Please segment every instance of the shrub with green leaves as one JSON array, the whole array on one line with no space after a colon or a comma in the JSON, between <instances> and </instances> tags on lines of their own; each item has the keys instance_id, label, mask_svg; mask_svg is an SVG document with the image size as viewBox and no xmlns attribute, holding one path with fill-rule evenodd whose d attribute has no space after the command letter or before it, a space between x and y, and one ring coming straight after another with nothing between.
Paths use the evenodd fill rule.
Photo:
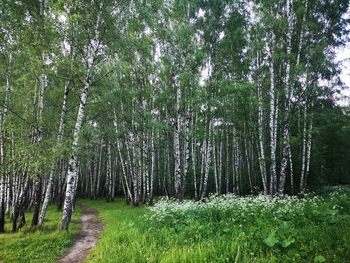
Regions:
<instances>
[{"instance_id":1,"label":"shrub with green leaves","mask_svg":"<svg viewBox=\"0 0 350 263\"><path fill-rule=\"evenodd\" d=\"M145 216L151 230L166 231L178 236L182 244L193 244L225 239L228 243L234 241L235 253L240 253L240 258L247 261L260 258L270 258L265 262L287 262L295 260L302 262L322 262L323 259L334 262L343 262L344 258L350 259L349 245L350 241L350 228L348 224L350 217L350 191L348 187L330 189L321 195L309 194L301 198L294 196L276 197L262 196L264 195L240 197L231 194L225 195L212 195L200 202L189 200L179 202L173 199L163 197L153 206L149 208Z\"/></svg>"}]
</instances>

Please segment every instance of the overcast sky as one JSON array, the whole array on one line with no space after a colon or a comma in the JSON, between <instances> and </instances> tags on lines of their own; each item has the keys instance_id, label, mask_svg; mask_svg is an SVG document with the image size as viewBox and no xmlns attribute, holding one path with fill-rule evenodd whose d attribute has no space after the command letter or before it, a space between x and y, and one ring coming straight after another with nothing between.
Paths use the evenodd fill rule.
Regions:
<instances>
[{"instance_id":1,"label":"overcast sky","mask_svg":"<svg viewBox=\"0 0 350 263\"><path fill-rule=\"evenodd\" d=\"M343 105L347 105L350 106L350 42L348 42L345 46L336 50L336 56L335 60L341 63L341 80L345 83L346 87L346 89L342 91L342 95L346 96L340 100L339 104ZM350 17L350 7L345 15L346 19ZM350 39L350 35L349 34L348 39ZM350 25L347 26L350 27Z\"/></svg>"},{"instance_id":2,"label":"overcast sky","mask_svg":"<svg viewBox=\"0 0 350 263\"><path fill-rule=\"evenodd\" d=\"M341 99L340 104L343 105L350 105L350 43L348 43L345 47L337 50L336 53L336 61L342 62L341 63L341 70L342 68L341 74L341 78L342 80L346 85L347 86L345 90L343 90L342 94L348 98L345 98Z\"/></svg>"}]
</instances>

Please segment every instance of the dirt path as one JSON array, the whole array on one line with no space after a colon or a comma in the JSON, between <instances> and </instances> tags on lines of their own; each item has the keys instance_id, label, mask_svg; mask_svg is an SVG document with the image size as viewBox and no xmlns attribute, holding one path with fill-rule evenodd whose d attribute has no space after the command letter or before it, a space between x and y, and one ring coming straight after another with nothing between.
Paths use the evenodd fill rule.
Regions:
<instances>
[{"instance_id":1,"label":"dirt path","mask_svg":"<svg viewBox=\"0 0 350 263\"><path fill-rule=\"evenodd\" d=\"M83 214L80 219L80 223L82 227L81 231L77 235L75 243L71 246L66 255L61 258L57 263L73 263L82 262L87 255L88 251L96 245L98 237L103 228L103 226L98 217L97 211L84 205L80 205Z\"/></svg>"}]
</instances>

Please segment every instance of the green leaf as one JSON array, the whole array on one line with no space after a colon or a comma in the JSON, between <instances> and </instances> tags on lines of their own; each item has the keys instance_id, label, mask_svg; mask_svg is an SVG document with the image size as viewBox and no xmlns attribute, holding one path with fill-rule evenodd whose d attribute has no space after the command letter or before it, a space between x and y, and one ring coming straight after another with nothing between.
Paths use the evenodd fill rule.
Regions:
<instances>
[{"instance_id":1,"label":"green leaf","mask_svg":"<svg viewBox=\"0 0 350 263\"><path fill-rule=\"evenodd\" d=\"M327 262L326 261L326 260L324 256L320 255L319 255L314 258L314 262L319 263Z\"/></svg>"},{"instance_id":2,"label":"green leaf","mask_svg":"<svg viewBox=\"0 0 350 263\"><path fill-rule=\"evenodd\" d=\"M264 242L267 246L271 247L275 246L278 242L278 239L277 239L275 231L273 231L273 233L272 231L266 239L264 239Z\"/></svg>"},{"instance_id":3,"label":"green leaf","mask_svg":"<svg viewBox=\"0 0 350 263\"><path fill-rule=\"evenodd\" d=\"M289 246L296 241L295 240L295 239L290 236L291 237L287 237L289 238L283 240L282 242L282 246L285 248Z\"/></svg>"}]
</instances>

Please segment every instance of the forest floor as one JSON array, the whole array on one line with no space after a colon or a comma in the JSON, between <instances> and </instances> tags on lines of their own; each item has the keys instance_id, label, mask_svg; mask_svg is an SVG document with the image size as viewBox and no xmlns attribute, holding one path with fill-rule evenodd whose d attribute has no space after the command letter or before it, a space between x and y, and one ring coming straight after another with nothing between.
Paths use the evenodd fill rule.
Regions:
<instances>
[{"instance_id":1,"label":"forest floor","mask_svg":"<svg viewBox=\"0 0 350 263\"><path fill-rule=\"evenodd\" d=\"M91 248L95 247L99 235L103 228L103 226L99 219L97 211L88 207L84 205L79 205L82 212L82 216L80 217L81 231L77 234L75 242L70 248L66 254L66 255L61 258L57 263L73 263L82 262L85 257L86 257L88 253Z\"/></svg>"},{"instance_id":2,"label":"forest floor","mask_svg":"<svg viewBox=\"0 0 350 263\"><path fill-rule=\"evenodd\" d=\"M144 206L134 207L126 204L122 198L108 203L103 200L78 200L82 207L78 207L71 224L69 232L58 232L61 213L50 207L45 227L36 231L26 228L15 234L0 234L0 262L54 262L63 255L73 256L75 260L86 262L120 263L129 262L140 263L153 262L170 263L235 262L312 262L316 263L329 262L350 262L350 188L329 189L318 195L310 194L303 198L294 197L274 198L263 196L238 197L233 195L211 196L204 202L185 201L181 203L165 198L158 199L153 207ZM89 226L83 223L81 233L79 219L83 215L82 220L93 225ZM70 258L63 262L76 262ZM88 242L89 252L84 242Z\"/></svg>"},{"instance_id":3,"label":"forest floor","mask_svg":"<svg viewBox=\"0 0 350 263\"><path fill-rule=\"evenodd\" d=\"M84 262L133 262L138 263L147 262L177 263L192 262L196 263L213 262L319 262L350 262L350 189L346 189L319 195L310 195L305 198L289 197L282 199L259 196L253 197L214 196L203 203L188 201L181 203L167 199L158 200L153 207L133 207L125 204L124 200L107 203L101 200L81 200L82 203L97 210L104 225L104 229L95 248L91 249Z\"/></svg>"},{"instance_id":4,"label":"forest floor","mask_svg":"<svg viewBox=\"0 0 350 263\"><path fill-rule=\"evenodd\" d=\"M6 233L4 234L0 234L0 262L9 263L33 263L43 263L56 262L58 258L60 258L75 241L75 237L81 228L79 223L79 219L81 215L81 209L78 207L73 215L69 230L69 232L65 232L59 231L59 225L62 215L62 211L57 211L54 206L50 206L47 213L44 226L39 229L31 229L30 225L32 214L31 212L26 213L27 225L16 233L11 233L11 228L10 219L7 218L5 227Z\"/></svg>"}]
</instances>

